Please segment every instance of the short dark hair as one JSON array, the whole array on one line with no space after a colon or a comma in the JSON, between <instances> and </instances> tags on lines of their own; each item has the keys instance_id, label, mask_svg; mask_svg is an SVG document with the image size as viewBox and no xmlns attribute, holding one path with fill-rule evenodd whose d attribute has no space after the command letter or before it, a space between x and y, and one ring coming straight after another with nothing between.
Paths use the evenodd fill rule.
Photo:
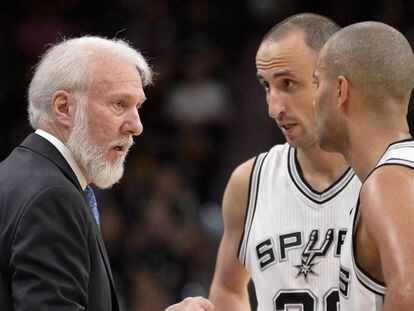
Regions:
<instances>
[{"instance_id":1,"label":"short dark hair","mask_svg":"<svg viewBox=\"0 0 414 311\"><path fill-rule=\"evenodd\" d=\"M330 19L321 15L310 13L300 13L287 18L277 24L268 31L263 38L261 42L273 41L277 41L285 38L286 36L294 31L299 31L303 33L305 42L311 49L318 53L331 35L340 29L340 26Z\"/></svg>"},{"instance_id":2,"label":"short dark hair","mask_svg":"<svg viewBox=\"0 0 414 311\"><path fill-rule=\"evenodd\" d=\"M391 99L406 104L411 94L414 84L414 55L411 46L405 37L396 29L383 23L371 21L353 24L340 30L328 40L318 60L323 63L328 77L335 79L340 75L345 76L355 88L359 89L362 96L374 103L376 108L381 103L387 102Z\"/></svg>"}]
</instances>

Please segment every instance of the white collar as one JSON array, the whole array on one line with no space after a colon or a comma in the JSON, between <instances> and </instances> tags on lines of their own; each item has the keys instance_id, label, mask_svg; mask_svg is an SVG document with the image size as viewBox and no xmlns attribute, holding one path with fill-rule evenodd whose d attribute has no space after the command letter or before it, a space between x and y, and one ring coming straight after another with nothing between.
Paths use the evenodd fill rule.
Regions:
<instances>
[{"instance_id":1,"label":"white collar","mask_svg":"<svg viewBox=\"0 0 414 311\"><path fill-rule=\"evenodd\" d=\"M87 183L86 179L79 166L75 160L69 149L58 139L54 136L40 129L38 129L34 132L38 135L39 135L47 140L56 147L68 163L71 168L74 172L80 184L82 189L85 190Z\"/></svg>"}]
</instances>

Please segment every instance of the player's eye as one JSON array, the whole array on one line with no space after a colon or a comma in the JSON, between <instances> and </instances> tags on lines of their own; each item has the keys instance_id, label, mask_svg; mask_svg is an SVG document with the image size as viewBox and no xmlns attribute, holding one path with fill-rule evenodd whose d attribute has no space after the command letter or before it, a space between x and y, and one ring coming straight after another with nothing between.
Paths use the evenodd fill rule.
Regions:
<instances>
[{"instance_id":1,"label":"player's eye","mask_svg":"<svg viewBox=\"0 0 414 311\"><path fill-rule=\"evenodd\" d=\"M270 85L267 81L263 81L263 83L262 84L265 89L266 92L269 92L270 86Z\"/></svg>"},{"instance_id":2,"label":"player's eye","mask_svg":"<svg viewBox=\"0 0 414 311\"><path fill-rule=\"evenodd\" d=\"M290 88L294 85L294 81L289 79L284 79L283 82L284 87L286 88Z\"/></svg>"}]
</instances>

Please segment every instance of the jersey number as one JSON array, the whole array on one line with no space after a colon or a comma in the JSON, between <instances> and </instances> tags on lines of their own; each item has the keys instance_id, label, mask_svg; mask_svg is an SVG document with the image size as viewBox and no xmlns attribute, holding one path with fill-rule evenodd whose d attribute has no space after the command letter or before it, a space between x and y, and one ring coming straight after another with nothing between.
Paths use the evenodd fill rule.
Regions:
<instances>
[{"instance_id":1,"label":"jersey number","mask_svg":"<svg viewBox=\"0 0 414 311\"><path fill-rule=\"evenodd\" d=\"M287 311L291 310L312 311L316 311L316 297L311 291L307 290L282 290L275 296L274 305L276 311ZM324 302L324 310L329 311L339 311L339 294L337 289L332 288L325 294L323 298Z\"/></svg>"},{"instance_id":2,"label":"jersey number","mask_svg":"<svg viewBox=\"0 0 414 311\"><path fill-rule=\"evenodd\" d=\"M339 288L341 295L347 298L349 298L349 293L350 287L349 289L350 283L350 279L351 275L349 271L343 267L341 266L340 265L339 282Z\"/></svg>"}]
</instances>

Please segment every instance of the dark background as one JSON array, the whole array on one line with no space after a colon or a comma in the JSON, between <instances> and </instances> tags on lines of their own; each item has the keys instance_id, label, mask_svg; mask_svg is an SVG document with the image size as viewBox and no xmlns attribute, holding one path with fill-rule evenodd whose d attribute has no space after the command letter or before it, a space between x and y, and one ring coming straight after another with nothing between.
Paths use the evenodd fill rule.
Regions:
<instances>
[{"instance_id":1,"label":"dark background","mask_svg":"<svg viewBox=\"0 0 414 311\"><path fill-rule=\"evenodd\" d=\"M146 56L156 72L155 86L146 89L147 100L141 112L144 129L143 135L135 139L136 144L128 158L125 175L121 183L106 191L97 191L103 231L124 310L145 311L163 310L166 306L189 295L207 295L213 272L217 247L222 230L220 203L226 182L236 165L284 140L274 123L267 115L264 93L256 80L254 57L262 36L275 24L289 15L306 11L326 15L344 26L363 20L377 20L390 24L405 34L410 42L414 42L414 2L398 0L370 1L366 0L330 1L283 0L211 0L91 1L69 0L45 1L19 1L7 5L1 3L0 18L0 160L4 159L17 144L32 130L28 124L26 110L26 92L34 66L46 45L62 38L89 34L126 39ZM410 109L409 120L412 124L413 114Z\"/></svg>"}]
</instances>

